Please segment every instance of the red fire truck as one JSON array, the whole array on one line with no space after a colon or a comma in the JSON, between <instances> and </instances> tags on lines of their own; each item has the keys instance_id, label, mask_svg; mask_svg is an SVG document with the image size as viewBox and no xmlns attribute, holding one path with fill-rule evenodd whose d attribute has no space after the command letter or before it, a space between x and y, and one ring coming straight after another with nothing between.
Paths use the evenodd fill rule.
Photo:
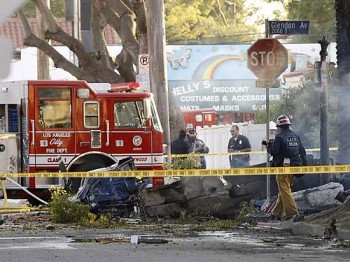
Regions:
<instances>
[{"instance_id":1,"label":"red fire truck","mask_svg":"<svg viewBox=\"0 0 350 262\"><path fill-rule=\"evenodd\" d=\"M0 83L0 173L54 172L59 171L59 159L61 158L68 171L86 171L112 165L122 158L129 156L134 158L137 169L142 170L163 169L163 131L151 93L142 91L139 83L129 83L112 85L108 84L89 84L84 81L17 81ZM30 178L19 178L16 182L38 195L51 186L62 185L66 179L56 178ZM15 198L14 193L18 187L7 181L6 186L8 196ZM161 182L161 180L153 180L154 185Z\"/></svg>"},{"instance_id":2,"label":"red fire truck","mask_svg":"<svg viewBox=\"0 0 350 262\"><path fill-rule=\"evenodd\" d=\"M204 127L205 126L209 126L216 125L216 113L215 109L211 108L207 108L203 109L183 110L183 115L186 126L186 128L195 128L198 126Z\"/></svg>"}]
</instances>

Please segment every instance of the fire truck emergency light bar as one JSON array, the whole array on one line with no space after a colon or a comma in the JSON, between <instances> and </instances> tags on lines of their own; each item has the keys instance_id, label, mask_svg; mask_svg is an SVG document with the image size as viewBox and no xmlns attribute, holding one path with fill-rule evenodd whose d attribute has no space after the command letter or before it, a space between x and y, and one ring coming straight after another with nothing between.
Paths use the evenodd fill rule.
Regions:
<instances>
[{"instance_id":1,"label":"fire truck emergency light bar","mask_svg":"<svg viewBox=\"0 0 350 262\"><path fill-rule=\"evenodd\" d=\"M138 91L141 87L141 84L138 82L130 82L128 83L117 83L111 84L111 90L108 91L110 92L134 92Z\"/></svg>"}]
</instances>

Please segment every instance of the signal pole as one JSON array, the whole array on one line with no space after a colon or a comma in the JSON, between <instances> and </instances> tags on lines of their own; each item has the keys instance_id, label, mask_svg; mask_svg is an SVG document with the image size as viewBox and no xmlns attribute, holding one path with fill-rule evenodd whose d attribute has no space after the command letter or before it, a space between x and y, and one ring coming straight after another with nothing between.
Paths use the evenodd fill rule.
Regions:
<instances>
[{"instance_id":1,"label":"signal pole","mask_svg":"<svg viewBox=\"0 0 350 262\"><path fill-rule=\"evenodd\" d=\"M328 95L327 72L327 67L326 58L328 54L327 50L329 43L325 35L322 39L317 42L321 45L320 57L321 57L321 87L320 110L320 165L329 165L329 155L328 134ZM328 182L328 174L320 174L320 186Z\"/></svg>"}]
</instances>

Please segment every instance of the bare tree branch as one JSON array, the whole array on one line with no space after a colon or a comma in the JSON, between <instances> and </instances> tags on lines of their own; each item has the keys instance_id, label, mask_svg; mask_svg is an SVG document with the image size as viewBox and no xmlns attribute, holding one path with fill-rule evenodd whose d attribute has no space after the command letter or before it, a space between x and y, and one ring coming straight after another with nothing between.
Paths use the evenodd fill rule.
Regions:
<instances>
[{"instance_id":1,"label":"bare tree branch","mask_svg":"<svg viewBox=\"0 0 350 262\"><path fill-rule=\"evenodd\" d=\"M50 31L56 31L60 28L59 27L56 22L54 17L50 11L47 5L41 0L31 0L36 6L44 20L46 24L46 25Z\"/></svg>"},{"instance_id":2,"label":"bare tree branch","mask_svg":"<svg viewBox=\"0 0 350 262\"><path fill-rule=\"evenodd\" d=\"M104 0L110 8L116 12L120 18L120 37L122 41L123 48L127 50L132 58L135 65L138 65L139 44L135 36L135 17L133 12L120 0Z\"/></svg>"},{"instance_id":3,"label":"bare tree branch","mask_svg":"<svg viewBox=\"0 0 350 262\"><path fill-rule=\"evenodd\" d=\"M49 43L35 35L27 19L21 10L18 13L21 23L26 45L36 47L41 50L52 59L55 66L64 70L70 73L77 78L91 82L107 82L111 83L135 81L136 75L135 69L138 65L138 57L140 53L148 53L147 24L146 0L91 0L91 10L92 15L90 23L93 40L94 53L90 54L86 51L82 42L67 33L59 26L44 0L31 0L38 9L47 28L44 35L46 39L55 41L69 48L78 60L78 65L71 62L59 53ZM111 26L120 38L122 45L122 51L116 56L114 61L110 56L105 39L104 32L106 26ZM183 121L177 119L182 115L179 108L176 108L175 100L170 99L170 108L172 125L176 130L183 125ZM153 92L158 93L157 88Z\"/></svg>"},{"instance_id":4,"label":"bare tree branch","mask_svg":"<svg viewBox=\"0 0 350 262\"><path fill-rule=\"evenodd\" d=\"M220 15L226 27L228 26L228 24L224 13L221 8L221 4L220 4L219 0L216 0L217 8Z\"/></svg>"},{"instance_id":5,"label":"bare tree branch","mask_svg":"<svg viewBox=\"0 0 350 262\"><path fill-rule=\"evenodd\" d=\"M31 26L30 25L22 10L21 9L17 11L17 15L20 20L22 25L22 29L24 36L24 42L26 45L36 47L44 52L54 61L54 65L58 68L64 69L79 79L85 79L84 75L85 76L84 70L82 70L77 67L72 63L66 59L59 53L50 45L46 42L35 36L32 32ZM90 78L89 73L87 76Z\"/></svg>"},{"instance_id":6,"label":"bare tree branch","mask_svg":"<svg viewBox=\"0 0 350 262\"><path fill-rule=\"evenodd\" d=\"M114 69L111 62L112 62L107 49L107 44L103 32L104 29L107 24L107 20L100 11L103 7L104 9L106 4L98 0L92 0L91 17L91 23L90 23L94 48L95 52L95 56L97 60L100 64L105 66L110 69Z\"/></svg>"},{"instance_id":7,"label":"bare tree branch","mask_svg":"<svg viewBox=\"0 0 350 262\"><path fill-rule=\"evenodd\" d=\"M137 34L140 47L140 53L145 54L149 53L148 52L148 46L147 29L147 25L146 20L147 22L146 14L146 10L145 1L143 0L129 0L129 2L131 2L132 9L136 15L137 19L136 18L137 30L138 30Z\"/></svg>"}]
</instances>

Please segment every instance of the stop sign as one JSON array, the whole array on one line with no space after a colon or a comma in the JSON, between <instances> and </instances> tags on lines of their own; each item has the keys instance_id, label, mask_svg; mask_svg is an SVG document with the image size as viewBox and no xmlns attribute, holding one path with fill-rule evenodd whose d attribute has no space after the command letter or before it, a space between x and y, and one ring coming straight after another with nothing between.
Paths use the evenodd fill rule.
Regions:
<instances>
[{"instance_id":1,"label":"stop sign","mask_svg":"<svg viewBox=\"0 0 350 262\"><path fill-rule=\"evenodd\" d=\"M276 39L268 38L257 40L248 50L248 67L254 74L254 75L260 79L268 79L272 80L276 79L287 69L288 65L288 53L285 47Z\"/></svg>"}]
</instances>

